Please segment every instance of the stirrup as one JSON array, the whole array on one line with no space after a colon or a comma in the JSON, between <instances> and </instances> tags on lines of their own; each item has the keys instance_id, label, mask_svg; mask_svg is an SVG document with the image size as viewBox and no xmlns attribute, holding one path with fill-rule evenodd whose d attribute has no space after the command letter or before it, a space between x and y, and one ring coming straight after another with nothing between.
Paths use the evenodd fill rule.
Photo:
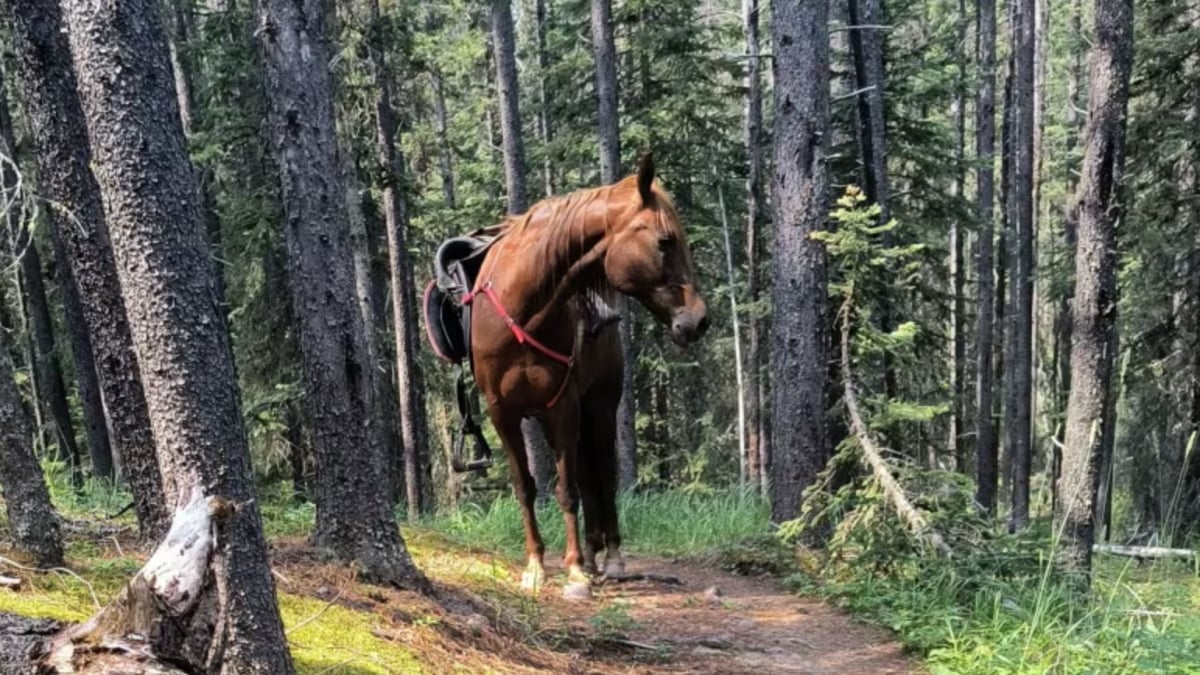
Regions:
<instances>
[{"instance_id":1,"label":"stirrup","mask_svg":"<svg viewBox=\"0 0 1200 675\"><path fill-rule=\"evenodd\" d=\"M472 419L468 418L455 436L451 462L452 468L457 474L474 471L481 477L486 477L486 470L493 465L492 452L490 447L483 436L481 430ZM474 459L466 462L463 461L465 440L467 435L471 436L474 441Z\"/></svg>"}]
</instances>

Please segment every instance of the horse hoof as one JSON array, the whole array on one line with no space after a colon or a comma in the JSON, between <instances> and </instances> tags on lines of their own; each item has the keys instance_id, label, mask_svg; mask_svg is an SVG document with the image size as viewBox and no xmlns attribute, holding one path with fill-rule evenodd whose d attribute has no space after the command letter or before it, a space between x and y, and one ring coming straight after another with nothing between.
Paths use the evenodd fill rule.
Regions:
<instances>
[{"instance_id":1,"label":"horse hoof","mask_svg":"<svg viewBox=\"0 0 1200 675\"><path fill-rule=\"evenodd\" d=\"M616 580L624 578L626 575L625 565L623 561L608 561L605 566L605 572L604 576L607 578Z\"/></svg>"},{"instance_id":2,"label":"horse hoof","mask_svg":"<svg viewBox=\"0 0 1200 675\"><path fill-rule=\"evenodd\" d=\"M527 570L522 573L520 588L524 591L535 593L539 591L542 585L544 576L540 571L533 571Z\"/></svg>"},{"instance_id":3,"label":"horse hoof","mask_svg":"<svg viewBox=\"0 0 1200 675\"><path fill-rule=\"evenodd\" d=\"M563 589L562 595L565 600L572 601L586 601L591 599L592 595L590 584L583 582L569 582Z\"/></svg>"}]
</instances>

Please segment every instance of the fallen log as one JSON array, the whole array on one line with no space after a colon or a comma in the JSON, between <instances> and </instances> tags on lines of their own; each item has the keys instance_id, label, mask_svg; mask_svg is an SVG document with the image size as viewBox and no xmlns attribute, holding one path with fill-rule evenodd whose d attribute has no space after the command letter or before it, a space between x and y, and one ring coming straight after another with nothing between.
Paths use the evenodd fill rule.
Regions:
<instances>
[{"instance_id":1,"label":"fallen log","mask_svg":"<svg viewBox=\"0 0 1200 675\"><path fill-rule=\"evenodd\" d=\"M1129 557L1145 559L1150 558L1191 558L1196 559L1200 553L1190 549L1177 549L1161 547L1115 545L1107 544L1096 544L1092 547L1094 552Z\"/></svg>"}]
</instances>

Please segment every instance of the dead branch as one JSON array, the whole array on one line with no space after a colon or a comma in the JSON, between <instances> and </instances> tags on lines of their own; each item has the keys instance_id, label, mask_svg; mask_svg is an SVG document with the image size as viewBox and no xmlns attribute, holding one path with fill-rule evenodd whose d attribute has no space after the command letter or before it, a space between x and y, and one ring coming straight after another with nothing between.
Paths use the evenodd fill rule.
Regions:
<instances>
[{"instance_id":1,"label":"dead branch","mask_svg":"<svg viewBox=\"0 0 1200 675\"><path fill-rule=\"evenodd\" d=\"M1197 558L1199 552L1189 549L1177 549L1161 547L1135 546L1128 546L1104 544L1097 544L1093 546L1093 552L1144 559L1147 558Z\"/></svg>"},{"instance_id":2,"label":"dead branch","mask_svg":"<svg viewBox=\"0 0 1200 675\"><path fill-rule=\"evenodd\" d=\"M853 383L850 350L851 325L850 318L851 310L849 297L841 308L841 361L845 403L849 414L852 430L858 442L865 460L895 512L917 538L947 556L952 556L952 551L940 534L930 528L923 515L914 507L893 475L883 455L884 450L876 444L861 416Z\"/></svg>"}]
</instances>

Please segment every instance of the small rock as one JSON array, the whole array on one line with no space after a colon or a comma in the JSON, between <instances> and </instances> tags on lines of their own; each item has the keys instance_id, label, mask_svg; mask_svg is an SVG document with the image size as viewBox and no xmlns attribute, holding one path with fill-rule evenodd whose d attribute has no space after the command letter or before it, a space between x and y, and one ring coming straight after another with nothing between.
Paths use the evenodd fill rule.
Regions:
<instances>
[{"instance_id":1,"label":"small rock","mask_svg":"<svg viewBox=\"0 0 1200 675\"><path fill-rule=\"evenodd\" d=\"M703 594L703 599L712 605L719 605L722 600L722 593L718 586L713 585L706 589Z\"/></svg>"},{"instance_id":2,"label":"small rock","mask_svg":"<svg viewBox=\"0 0 1200 675\"><path fill-rule=\"evenodd\" d=\"M488 627L488 620L482 614L474 613L465 618L464 624L477 635L482 634Z\"/></svg>"},{"instance_id":3,"label":"small rock","mask_svg":"<svg viewBox=\"0 0 1200 675\"><path fill-rule=\"evenodd\" d=\"M325 585L321 585L315 590L315 594L319 597L323 597L327 596L331 593L331 589Z\"/></svg>"}]
</instances>

